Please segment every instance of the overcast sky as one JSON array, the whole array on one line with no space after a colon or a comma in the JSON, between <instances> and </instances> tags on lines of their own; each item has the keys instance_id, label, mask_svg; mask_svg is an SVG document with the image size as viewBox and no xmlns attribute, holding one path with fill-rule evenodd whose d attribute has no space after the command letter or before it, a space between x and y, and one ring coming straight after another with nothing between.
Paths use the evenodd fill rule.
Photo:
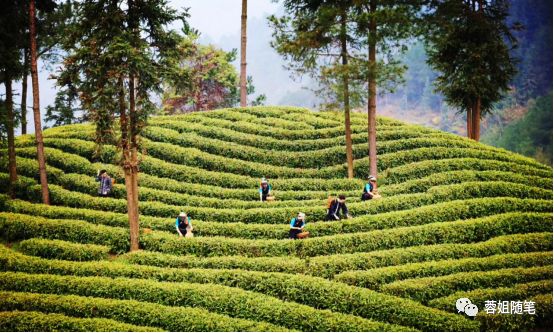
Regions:
<instances>
[{"instance_id":1,"label":"overcast sky","mask_svg":"<svg viewBox=\"0 0 554 333\"><path fill-rule=\"evenodd\" d=\"M188 21L191 26L200 31L203 40L208 40L216 45L222 37L240 33L241 0L170 0L169 4L176 9L189 8L190 17ZM39 61L39 69L40 99L41 113L44 117L46 106L53 104L56 93L56 88L53 80L48 79L50 74ZM248 3L248 19L256 18L263 19L269 14L275 13L280 6L270 0L250 0ZM29 86L27 102L28 108L28 133L34 133L34 126L32 122L32 101L31 80L29 76ZM21 82L14 82L14 102L18 108L21 101ZM240 39L238 37L235 48L240 49ZM0 92L4 97L5 91L3 84ZM18 129L16 134L20 135L20 129Z\"/></svg>"},{"instance_id":2,"label":"overcast sky","mask_svg":"<svg viewBox=\"0 0 554 333\"><path fill-rule=\"evenodd\" d=\"M171 6L177 9L188 7L190 16L189 21L192 27L198 29L204 36L216 41L226 35L230 35L240 31L241 4L242 0L169 0ZM248 3L248 19L253 18L265 18L268 14L272 14L276 12L280 5L269 0L250 0ZM237 40L237 49L240 45L240 40Z\"/></svg>"}]
</instances>

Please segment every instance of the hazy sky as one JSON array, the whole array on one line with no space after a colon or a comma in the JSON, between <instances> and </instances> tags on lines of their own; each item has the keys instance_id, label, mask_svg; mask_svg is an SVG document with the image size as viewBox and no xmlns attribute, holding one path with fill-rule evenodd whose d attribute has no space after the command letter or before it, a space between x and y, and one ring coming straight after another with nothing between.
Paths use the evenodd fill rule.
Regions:
<instances>
[{"instance_id":1,"label":"hazy sky","mask_svg":"<svg viewBox=\"0 0 554 333\"><path fill-rule=\"evenodd\" d=\"M189 22L193 28L198 29L204 36L216 41L226 35L234 34L240 31L241 4L242 0L169 0L171 6L177 9L188 7L190 16ZM268 14L272 14L276 12L280 5L269 0L250 0L248 3L248 19L253 18L265 18ZM240 40L237 40L237 49L240 45Z\"/></svg>"}]
</instances>

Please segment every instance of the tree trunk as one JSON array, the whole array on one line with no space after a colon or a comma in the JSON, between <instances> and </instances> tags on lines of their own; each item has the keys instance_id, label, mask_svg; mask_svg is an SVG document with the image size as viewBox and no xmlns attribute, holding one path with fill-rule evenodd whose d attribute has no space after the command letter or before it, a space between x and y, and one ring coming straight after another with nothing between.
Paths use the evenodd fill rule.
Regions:
<instances>
[{"instance_id":1,"label":"tree trunk","mask_svg":"<svg viewBox=\"0 0 554 333\"><path fill-rule=\"evenodd\" d=\"M136 136L137 130L135 95L135 80L134 75L130 75L129 80L129 125L128 132L130 139L123 151L124 161L125 181L127 193L127 205L130 230L130 251L132 252L139 249L139 224L138 189L138 167L137 144Z\"/></svg>"},{"instance_id":2,"label":"tree trunk","mask_svg":"<svg viewBox=\"0 0 554 333\"><path fill-rule=\"evenodd\" d=\"M376 36L377 28L375 16L372 16L370 20L369 29L369 34L368 38L369 42L368 53L368 66L370 67L368 73L368 135L369 157L369 174L377 177L378 172L377 167L376 126L376 45L375 38ZM375 14L376 8L375 0L370 0L370 14Z\"/></svg>"},{"instance_id":3,"label":"tree trunk","mask_svg":"<svg viewBox=\"0 0 554 333\"><path fill-rule=\"evenodd\" d=\"M135 201L135 191L137 188L135 185L136 177L136 173L131 166L133 162L132 158L123 162L127 165L124 167L125 179L125 183L127 195L127 202L128 214L130 229L130 250L131 252L135 251L139 249L139 245L138 206ZM128 154L127 157L131 157ZM132 156L132 153L129 154Z\"/></svg>"},{"instance_id":4,"label":"tree trunk","mask_svg":"<svg viewBox=\"0 0 554 333\"><path fill-rule=\"evenodd\" d=\"M343 92L345 119L346 152L347 162L347 166L348 178L353 178L354 174L353 169L353 159L352 146L350 113L349 94L349 79L347 70L348 62L347 44L346 35L346 14L344 13L341 18L341 47L342 49L341 54L343 69Z\"/></svg>"},{"instance_id":5,"label":"tree trunk","mask_svg":"<svg viewBox=\"0 0 554 333\"><path fill-rule=\"evenodd\" d=\"M35 130L35 134L37 149L37 156L39 167L39 171L41 186L43 204L50 205L47 179L45 153L44 155L44 145L42 133L42 129L40 112L38 75L37 64L37 52L36 33L35 10L35 0L30 0L29 12L30 40L30 53L33 100L33 111Z\"/></svg>"},{"instance_id":6,"label":"tree trunk","mask_svg":"<svg viewBox=\"0 0 554 333\"><path fill-rule=\"evenodd\" d=\"M27 107L26 103L27 101L28 77L27 73L29 65L29 60L28 49L26 46L24 49L24 62L22 82L21 106L21 131L22 135L27 134L27 111L26 107Z\"/></svg>"},{"instance_id":7,"label":"tree trunk","mask_svg":"<svg viewBox=\"0 0 554 333\"><path fill-rule=\"evenodd\" d=\"M480 140L480 128L481 108L481 99L482 98L478 97L476 102L475 107L473 114L473 122L472 124L473 138L476 142Z\"/></svg>"},{"instance_id":8,"label":"tree trunk","mask_svg":"<svg viewBox=\"0 0 554 333\"><path fill-rule=\"evenodd\" d=\"M13 98L12 85L12 81L10 77L5 77L6 101L7 121L6 121L8 145L8 158L9 180L10 184L9 189L9 194L11 198L15 198L15 189L14 187L18 177L17 176L16 158L15 147L14 122Z\"/></svg>"},{"instance_id":9,"label":"tree trunk","mask_svg":"<svg viewBox=\"0 0 554 333\"><path fill-rule=\"evenodd\" d=\"M131 153L131 162L133 166L131 170L131 180L132 194L130 199L132 200L132 215L131 213L133 223L130 225L131 251L135 251L139 249L139 203L138 196L139 198L138 179L139 176L138 171L138 155L137 148L133 147Z\"/></svg>"},{"instance_id":10,"label":"tree trunk","mask_svg":"<svg viewBox=\"0 0 554 333\"><path fill-rule=\"evenodd\" d=\"M468 108L467 113L467 119L466 123L467 131L467 137L471 139L473 138L473 129L472 131L473 125L473 116L472 118L473 111L472 111L474 107L473 105L472 107Z\"/></svg>"},{"instance_id":11,"label":"tree trunk","mask_svg":"<svg viewBox=\"0 0 554 333\"><path fill-rule=\"evenodd\" d=\"M247 29L247 0L242 0L241 30L241 61L240 84L240 107L247 107L247 91L246 58Z\"/></svg>"}]
</instances>

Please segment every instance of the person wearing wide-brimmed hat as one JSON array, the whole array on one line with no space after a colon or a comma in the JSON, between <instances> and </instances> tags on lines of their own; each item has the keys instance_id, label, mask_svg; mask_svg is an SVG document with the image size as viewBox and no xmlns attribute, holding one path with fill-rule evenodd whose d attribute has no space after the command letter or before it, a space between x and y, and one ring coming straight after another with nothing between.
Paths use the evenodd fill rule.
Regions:
<instances>
[{"instance_id":1,"label":"person wearing wide-brimmed hat","mask_svg":"<svg viewBox=\"0 0 554 333\"><path fill-rule=\"evenodd\" d=\"M371 175L368 178L368 183L364 186L363 193L361 199L363 201L373 199L376 195L376 191L377 185L376 181L377 181L376 177L375 177Z\"/></svg>"},{"instance_id":2,"label":"person wearing wide-brimmed hat","mask_svg":"<svg viewBox=\"0 0 554 333\"><path fill-rule=\"evenodd\" d=\"M305 214L301 212L299 212L297 216L297 217L291 219L290 223L289 238L290 239L298 239L298 234L302 233L305 226Z\"/></svg>"},{"instance_id":3,"label":"person wearing wide-brimmed hat","mask_svg":"<svg viewBox=\"0 0 554 333\"><path fill-rule=\"evenodd\" d=\"M266 201L269 199L267 198L272 198L271 194L271 190L272 190L271 186L265 177L263 177L260 184L259 193L260 197L260 201Z\"/></svg>"},{"instance_id":4,"label":"person wearing wide-brimmed hat","mask_svg":"<svg viewBox=\"0 0 554 333\"><path fill-rule=\"evenodd\" d=\"M180 237L186 236L191 238L192 234L192 229L193 229L190 217L189 218L185 212L181 212L178 216L175 223L176 227L176 229Z\"/></svg>"}]
</instances>

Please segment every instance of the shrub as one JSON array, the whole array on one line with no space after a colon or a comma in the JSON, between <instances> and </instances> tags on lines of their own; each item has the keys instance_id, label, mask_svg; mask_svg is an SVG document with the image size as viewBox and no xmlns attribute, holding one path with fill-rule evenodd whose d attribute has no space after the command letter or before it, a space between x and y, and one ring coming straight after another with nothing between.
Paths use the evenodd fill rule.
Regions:
<instances>
[{"instance_id":1,"label":"shrub","mask_svg":"<svg viewBox=\"0 0 554 333\"><path fill-rule=\"evenodd\" d=\"M482 330L493 331L549 331L552 327L552 294L536 295L532 297L532 301L535 302L535 307L536 311L535 315L524 314L522 315L510 315L498 314L490 315L483 313L479 313L476 318L481 324Z\"/></svg>"},{"instance_id":2,"label":"shrub","mask_svg":"<svg viewBox=\"0 0 554 333\"><path fill-rule=\"evenodd\" d=\"M479 306L479 309L484 309L485 301L488 300L515 300L513 301L528 299L536 295L552 292L553 288L552 284L552 280L542 280L532 282L515 284L515 285L509 287L489 288L480 288L467 291L457 292L448 296L434 299L429 302L430 306L448 311L452 309L457 299L461 297L466 297L471 299L473 303Z\"/></svg>"},{"instance_id":3,"label":"shrub","mask_svg":"<svg viewBox=\"0 0 554 333\"><path fill-rule=\"evenodd\" d=\"M444 244L420 246L363 253L332 255L302 259L291 257L269 257L251 258L238 256L201 258L189 255L180 256L144 251L133 252L122 255L117 259L128 263L163 267L186 268L241 269L249 270L294 273L302 273L331 278L335 274L345 271L355 269L363 270L405 264L411 262L464 258L469 257L475 258L484 257L499 253L514 253L552 250L551 233L528 233L495 237L487 241L468 244Z\"/></svg>"},{"instance_id":4,"label":"shrub","mask_svg":"<svg viewBox=\"0 0 554 333\"><path fill-rule=\"evenodd\" d=\"M410 180L399 184L380 186L379 191L382 195L387 196L409 193L417 193L426 191L434 186L453 184L477 181L499 181L510 182L517 186L520 184L549 190L553 189L551 179L534 176L525 176L510 172L502 171L483 171L461 170L459 171L448 171L440 173L436 173L423 178Z\"/></svg>"},{"instance_id":5,"label":"shrub","mask_svg":"<svg viewBox=\"0 0 554 333\"><path fill-rule=\"evenodd\" d=\"M349 212L355 216L359 215L384 213L396 210L404 210L443 201L483 197L510 196L525 198L551 199L551 191L523 186L515 187L503 182L481 182L471 186L453 185L435 187L427 193L402 195L378 200L374 203L360 202L354 202L349 205ZM187 211L193 218L223 222L239 222L261 224L284 224L300 211L305 212L311 221L320 221L325 218L325 214L323 202L317 206L303 205L291 201L289 206L285 203L273 207L244 209L199 207L200 206L170 205L155 201L142 201L139 206L139 211L145 215L169 218L175 216L181 211ZM51 203L73 207L78 207L125 213L127 209L126 199L104 198L69 191L55 185L50 185ZM364 229L364 217L344 223L344 231L348 232ZM27 188L27 197L32 201L40 201L41 195L39 184ZM544 203L540 206L539 211L549 208ZM518 207L529 207L528 203L524 202Z\"/></svg>"},{"instance_id":6,"label":"shrub","mask_svg":"<svg viewBox=\"0 0 554 333\"><path fill-rule=\"evenodd\" d=\"M41 331L92 332L96 331L105 332L142 332L161 331L159 328L139 326L121 323L113 320L100 318L75 318L55 313L48 314L32 311L14 311L10 312L0 312L0 330L10 332L36 332Z\"/></svg>"},{"instance_id":7,"label":"shrub","mask_svg":"<svg viewBox=\"0 0 554 333\"><path fill-rule=\"evenodd\" d=\"M258 188L254 186L248 189L244 188L223 188L216 186L205 185L194 183L187 183L165 178L156 177L145 173L141 173L139 183L141 187L141 192L151 190L161 190L187 194L202 197L211 197L227 199L233 199L251 201L249 205L262 205L259 201ZM67 186L85 193L96 194L98 184L92 175L73 174L70 170L64 171L48 165L47 172L49 182ZM270 204L275 205L286 204L282 201L299 200L307 200L326 199L330 191L309 191L301 190L284 191L276 189L272 190L279 200L272 203L264 203L264 205ZM112 178L116 179L117 183L114 188L114 196L125 197L124 179L120 168L113 165L104 165L96 162L91 168L100 169L106 169ZM35 160L21 157L17 157L18 174L38 180L38 166ZM356 197L352 200L358 201L359 190L354 191L340 191L350 197ZM0 173L0 181L8 183L9 179L7 173ZM7 168L7 159L0 159L0 169ZM293 183L281 182L281 186L297 186ZM358 181L353 182L357 185L350 188L362 187L362 183Z\"/></svg>"},{"instance_id":8,"label":"shrub","mask_svg":"<svg viewBox=\"0 0 554 333\"><path fill-rule=\"evenodd\" d=\"M215 312L235 317L257 321L266 321L277 325L299 330L314 331L327 331L343 329L354 331L394 331L404 329L403 327L366 320L354 316L336 313L326 310L318 310L304 305L278 300L272 297L228 287L208 284L159 282L155 281L123 278L114 279L103 277L80 277L39 274L30 274L6 272L0 274L3 281L2 288L6 290L21 291L37 290L43 293L49 293L68 294L106 298L129 299L146 302L152 302L172 306L182 306L193 305Z\"/></svg>"},{"instance_id":9,"label":"shrub","mask_svg":"<svg viewBox=\"0 0 554 333\"><path fill-rule=\"evenodd\" d=\"M471 322L447 313L432 310L413 302L381 294L365 289L353 287L319 278L279 273L268 273L234 270L185 270L136 266L119 265L114 263L54 263L46 264L43 260L26 257L19 260L27 263L21 271L36 273L42 273L47 266L50 272L56 272L66 275L78 275L82 276L97 275L116 277L131 277L145 279L155 279L159 281L184 282L188 284L203 283L214 283L258 292L275 297L317 307L377 320L386 320L393 323L424 329L436 330L445 329L457 330L472 327ZM388 310L396 305L398 309L393 315ZM15 267L9 269L20 270ZM426 319L425 324L420 321Z\"/></svg>"},{"instance_id":10,"label":"shrub","mask_svg":"<svg viewBox=\"0 0 554 333\"><path fill-rule=\"evenodd\" d=\"M165 178L161 178L147 174L141 173L139 182L142 189L145 187L199 196L200 197L213 197L227 199L233 199L249 201L255 201L259 200L258 187L246 188L223 188L216 186L181 182L171 179ZM284 201L326 199L330 193L330 190L326 191L318 190L289 190L287 191L273 188L273 191L278 200L277 203ZM353 185L348 187L355 190L332 190L332 192L340 192L344 193L349 197L358 197L360 192L359 189L363 186L361 182L355 180ZM277 183L282 189L284 186L291 187L285 181ZM331 189L334 183L326 188ZM300 184L299 188L303 187Z\"/></svg>"},{"instance_id":11,"label":"shrub","mask_svg":"<svg viewBox=\"0 0 554 333\"><path fill-rule=\"evenodd\" d=\"M284 167L268 164L263 160L256 162L233 159L216 155L205 153L195 148L184 148L171 144L144 140L149 155L173 163L191 166L214 171L225 172L241 175L258 177L259 178L265 176L273 178L306 178L310 177L325 178L342 178L341 167L330 167L323 169L310 169L304 166L297 168Z\"/></svg>"},{"instance_id":12,"label":"shrub","mask_svg":"<svg viewBox=\"0 0 554 333\"><path fill-rule=\"evenodd\" d=\"M107 212L89 209L75 208L31 203L26 201L18 200L7 200L3 202L6 207L2 210L10 212L29 215L51 219L69 219L86 221L95 224L127 228L128 226L128 214ZM141 227L157 230L175 231L174 219L153 217L141 215L139 218Z\"/></svg>"},{"instance_id":13,"label":"shrub","mask_svg":"<svg viewBox=\"0 0 554 333\"><path fill-rule=\"evenodd\" d=\"M425 304L432 299L449 295L457 291L491 287L500 287L511 286L517 283L528 282L547 279L552 279L552 265L548 266L527 268L511 268L488 271L464 272L438 277L429 277L403 280L387 284L381 287L381 291L389 294L412 299L422 302Z\"/></svg>"},{"instance_id":14,"label":"shrub","mask_svg":"<svg viewBox=\"0 0 554 333\"><path fill-rule=\"evenodd\" d=\"M170 143L187 148L193 147L212 154L253 162L278 165L299 168L320 168L344 163L346 157L344 149L338 143L334 146L316 150L304 151L291 151L269 150L264 147L254 147L233 142L201 136L193 132L180 132L168 128L150 127L144 133L145 137L153 141ZM390 141L386 140L380 142L378 154L391 153L415 148L441 146L454 147L473 147L477 144L469 141L455 141L445 140L437 135L432 137L420 137ZM353 158L363 159L367 154L367 141L353 145ZM384 134L394 130L384 130Z\"/></svg>"},{"instance_id":15,"label":"shrub","mask_svg":"<svg viewBox=\"0 0 554 333\"><path fill-rule=\"evenodd\" d=\"M48 239L53 239L90 244L104 245L110 247L110 251L118 253L126 252L129 247L129 233L127 229L99 225L95 225L81 221L71 220L51 220L33 216L9 213L0 213L0 237L8 241L14 241L37 237Z\"/></svg>"},{"instance_id":16,"label":"shrub","mask_svg":"<svg viewBox=\"0 0 554 333\"><path fill-rule=\"evenodd\" d=\"M307 261L308 266L306 272L309 274L331 278L341 272L351 270L369 270L382 267L437 260L452 259L458 259L470 257L481 257L504 253L514 253L552 250L551 233L546 232L542 233L533 233L517 234L494 237L485 241L466 244L457 243L416 246L402 248L361 253L331 255L312 257Z\"/></svg>"},{"instance_id":17,"label":"shrub","mask_svg":"<svg viewBox=\"0 0 554 333\"><path fill-rule=\"evenodd\" d=\"M14 191L17 197L27 197L27 189L35 185L36 183L34 180L27 177L22 176L18 176L18 180L14 184ZM10 184L9 175L5 173L0 173L0 193L7 193ZM8 200L8 196L6 198L2 200ZM6 202L8 201L3 201Z\"/></svg>"},{"instance_id":18,"label":"shrub","mask_svg":"<svg viewBox=\"0 0 554 333\"><path fill-rule=\"evenodd\" d=\"M233 121L222 119L211 119L207 117L199 118L200 123L217 128L226 128L235 130L243 133L267 136L284 140L316 139L319 138L331 138L344 135L344 126L341 125L331 128L297 131L270 127L263 127L259 125L250 123L243 120L237 121ZM361 132L364 128L360 127L354 128L352 128L353 133Z\"/></svg>"},{"instance_id":19,"label":"shrub","mask_svg":"<svg viewBox=\"0 0 554 333\"><path fill-rule=\"evenodd\" d=\"M146 235L142 238L144 249L178 255L191 254L202 256L238 255L255 257L260 256L281 256L296 255L300 257L308 257L333 254L362 252L419 245L424 245L440 243L458 243L483 241L496 236L514 233L552 231L551 214L537 213L509 213L479 219L451 222L434 223L421 226L399 228L388 230L378 230L364 233L346 234L306 239L301 241L279 240L261 240L255 241L223 238L219 237L182 239L160 233Z\"/></svg>"},{"instance_id":20,"label":"shrub","mask_svg":"<svg viewBox=\"0 0 554 333\"><path fill-rule=\"evenodd\" d=\"M393 168L386 170L382 173L381 178L384 178L386 184L392 184L399 183L413 179L426 177L436 173L450 171L463 170L486 171L484 170L504 171L523 174L523 175L536 176L543 178L552 178L552 171L519 164L501 161L497 161L488 159L470 158L454 158L452 159L430 160L412 163Z\"/></svg>"},{"instance_id":21,"label":"shrub","mask_svg":"<svg viewBox=\"0 0 554 333\"><path fill-rule=\"evenodd\" d=\"M252 257L263 256L279 256L296 255L301 257L345 253L363 252L389 248L441 243L471 242L482 241L492 237L510 233L552 231L551 214L537 213L509 213L484 218L455 222L434 223L421 226L400 228L388 230L379 230L363 233L328 236L297 241L283 240L252 240L217 237L197 237L190 239L181 239L172 234L157 231L141 236L141 243L144 249L172 254L194 254L200 256L240 255ZM110 246L111 251L120 253L126 251L128 244L128 231L124 228L118 228L92 224L80 221L63 220L59 221L25 215L6 213L0 213L0 229L4 238L14 240L38 237Z\"/></svg>"},{"instance_id":22,"label":"shrub","mask_svg":"<svg viewBox=\"0 0 554 333\"><path fill-rule=\"evenodd\" d=\"M271 202L260 202L259 198L250 201L230 199L213 197L213 198L179 193L175 193L170 191L154 189L141 186L139 193L139 201L155 201L172 205L180 205L185 204L189 206L199 207L220 208L230 208L241 209L260 208L265 207L270 208L292 206L319 206L323 207L325 204L324 200L319 199L296 201L293 202L280 200ZM64 174L59 177L56 183L73 191L79 192L91 195L97 195L98 183L93 177L84 175L74 174ZM119 199L126 199L126 190L124 184L115 184L112 190L112 197ZM355 200L359 201L358 197Z\"/></svg>"},{"instance_id":23,"label":"shrub","mask_svg":"<svg viewBox=\"0 0 554 333\"><path fill-rule=\"evenodd\" d=\"M252 258L240 256L212 257L200 257L189 255L179 256L147 251L136 251L120 255L117 260L125 263L150 266L180 268L199 268L222 269L238 269L267 272L300 273L304 272L307 260L293 257L264 257Z\"/></svg>"},{"instance_id":24,"label":"shrub","mask_svg":"<svg viewBox=\"0 0 554 333\"><path fill-rule=\"evenodd\" d=\"M457 158L476 158L507 162L516 163L523 167L535 168L545 172L549 171L547 167L534 160L516 155L515 156L489 149L485 149L481 146L473 146L469 145L465 148L461 143L451 144L449 146L437 147L415 147L414 149L399 151L392 153L384 154L378 158L383 168L392 168L398 166L421 161ZM364 163L368 163L367 159L362 160L358 160L359 164L355 167L365 167ZM457 146L462 145L462 147Z\"/></svg>"},{"instance_id":25,"label":"shrub","mask_svg":"<svg viewBox=\"0 0 554 333\"><path fill-rule=\"evenodd\" d=\"M79 261L103 260L108 258L109 248L105 246L90 244L82 244L63 241L34 238L25 240L18 244L17 249L23 253L44 258Z\"/></svg>"},{"instance_id":26,"label":"shrub","mask_svg":"<svg viewBox=\"0 0 554 333\"><path fill-rule=\"evenodd\" d=\"M281 140L271 137L254 134L248 134L233 130L224 128L219 128L215 132L212 127L197 123L183 122L179 122L172 120L162 120L154 119L151 123L152 126L166 128L176 130L182 134L190 132L194 132L203 137L217 139L228 142L232 142L243 145L270 150L298 152L296 151L309 151L328 148L338 145L345 145L345 140L344 136L328 138L322 138L302 140ZM382 131L380 127L376 137L381 141L410 138L414 138L429 135L427 131L423 131L419 128L407 127L397 127L392 130ZM367 132L352 134L353 144L360 144L367 143Z\"/></svg>"},{"instance_id":27,"label":"shrub","mask_svg":"<svg viewBox=\"0 0 554 333\"><path fill-rule=\"evenodd\" d=\"M403 226L408 226L443 221L450 221L462 218L472 218L513 211L529 211L546 212L552 210L552 205L550 201L528 199L500 198L479 198L447 202L418 207L403 211L364 216L339 223L317 223L310 224L310 231L316 236L365 231ZM263 226L239 223L208 223L197 221L195 227L199 235L224 236L243 238L276 238L280 239L286 237L288 226L283 223L277 225ZM101 215L93 213L94 219L82 214L75 216L57 211L70 218L80 218L93 222L109 225L127 226L126 216L120 215L116 217L120 222L116 224L112 223L114 216L110 212L106 223ZM66 186L79 189L94 186L93 180L89 178L71 174L67 174L60 177ZM143 216L145 227L173 232L173 226L170 218L158 218ZM90 207L100 207L92 204L95 200L103 206L105 200L110 199L85 197L84 201L81 195L53 187L55 193L69 193L76 199L72 201L78 203L85 201ZM158 192L143 188L141 199L153 200L160 198L151 196L158 193L171 202L170 193ZM197 207L211 204L210 200L198 199L188 202L185 197L175 194L176 202L187 202ZM394 209L378 203L373 208L372 213ZM31 209L43 217L43 213L27 206L22 212L27 212ZM392 200L407 204L410 200ZM123 213L126 208L122 201L120 208ZM222 201L232 207L231 200ZM278 206L285 206L288 202L280 202ZM66 201L61 200L60 204L70 204ZM179 208L173 208L174 214L178 212ZM324 207L323 203L318 202L317 206ZM251 205L259 205L259 202L252 202ZM316 216L321 215L322 209L316 209L320 211ZM301 205L312 203L307 201ZM276 205L268 205L268 207L276 207ZM21 202L18 206L26 205ZM56 217L49 213L49 217ZM35 185L38 196L38 187ZM448 190L454 193L460 192Z\"/></svg>"},{"instance_id":28,"label":"shrub","mask_svg":"<svg viewBox=\"0 0 554 333\"><path fill-rule=\"evenodd\" d=\"M407 226L423 225L429 223L442 222L475 218L483 217L496 214L512 212L548 212L552 211L552 200L521 199L504 197L485 197L479 198L441 202L398 211L393 211L377 214L366 215L341 222L340 232L345 233L359 232ZM317 223L309 227L318 235L320 235L318 227L328 226L328 223Z\"/></svg>"},{"instance_id":29,"label":"shrub","mask_svg":"<svg viewBox=\"0 0 554 333\"><path fill-rule=\"evenodd\" d=\"M379 230L361 233L320 237L302 240L299 246L298 253L300 257L339 253L364 252L391 248L441 243L459 243L483 241L492 237L513 233L552 231L551 214L535 213L508 213L482 218L452 222L442 222L412 227L407 227L385 230Z\"/></svg>"},{"instance_id":30,"label":"shrub","mask_svg":"<svg viewBox=\"0 0 554 333\"><path fill-rule=\"evenodd\" d=\"M536 252L534 253L510 254L495 255L481 258L470 258L454 260L433 261L422 263L416 263L375 269L368 271L349 271L341 273L335 276L335 280L352 285L378 290L381 285L405 279L447 275L461 272L476 271L485 271L506 268L523 267L544 266L552 263L552 252Z\"/></svg>"},{"instance_id":31,"label":"shrub","mask_svg":"<svg viewBox=\"0 0 554 333\"><path fill-rule=\"evenodd\" d=\"M0 201L4 206L1 210L17 213L43 217L53 219L68 219L81 220L96 224L126 228L128 227L128 214L97 211L98 210L36 204L20 200L10 200L6 197L2 197ZM215 222L205 222L193 219L194 231L195 235L200 236L224 236L238 238L261 239L284 239L288 234L288 225L255 224ZM175 232L175 217L162 218L142 215L139 218L141 227L161 231Z\"/></svg>"},{"instance_id":32,"label":"shrub","mask_svg":"<svg viewBox=\"0 0 554 333\"><path fill-rule=\"evenodd\" d=\"M230 331L288 331L289 329L266 323L234 318L210 312L200 308L184 307L173 307L131 300L117 300L93 297L86 297L70 295L60 295L14 292L0 292L0 310L5 311L34 311L49 312L53 311L75 317L100 317L107 318L130 324L157 327L173 332L182 331L198 332L203 331L213 331L217 332Z\"/></svg>"},{"instance_id":33,"label":"shrub","mask_svg":"<svg viewBox=\"0 0 554 333\"><path fill-rule=\"evenodd\" d=\"M45 155L48 156L48 163L57 168L75 173L94 175L96 175L97 170L94 170L90 163L87 159L80 156L64 152L57 149L45 147ZM36 158L36 148L32 147L25 148L19 148L16 152L18 156L32 158Z\"/></svg>"},{"instance_id":34,"label":"shrub","mask_svg":"<svg viewBox=\"0 0 554 333\"><path fill-rule=\"evenodd\" d=\"M259 177L255 178L232 174L205 170L195 167L173 164L148 156L144 156L141 165L141 170L145 172L180 181L186 181L211 185L222 186L233 188L247 188L256 189L259 185ZM362 188L363 182L359 180L304 178L297 179L272 179L272 185L277 190L300 190L304 191L309 190L352 190ZM98 168L109 169L105 164L92 164L86 159L79 156L68 154L53 148L47 148L48 163L66 172L73 173L87 174L92 176L96 175ZM22 148L17 150L17 155L34 158L36 154L35 148ZM117 172L112 173L119 182L123 182L123 177L120 170L114 169Z\"/></svg>"}]
</instances>

